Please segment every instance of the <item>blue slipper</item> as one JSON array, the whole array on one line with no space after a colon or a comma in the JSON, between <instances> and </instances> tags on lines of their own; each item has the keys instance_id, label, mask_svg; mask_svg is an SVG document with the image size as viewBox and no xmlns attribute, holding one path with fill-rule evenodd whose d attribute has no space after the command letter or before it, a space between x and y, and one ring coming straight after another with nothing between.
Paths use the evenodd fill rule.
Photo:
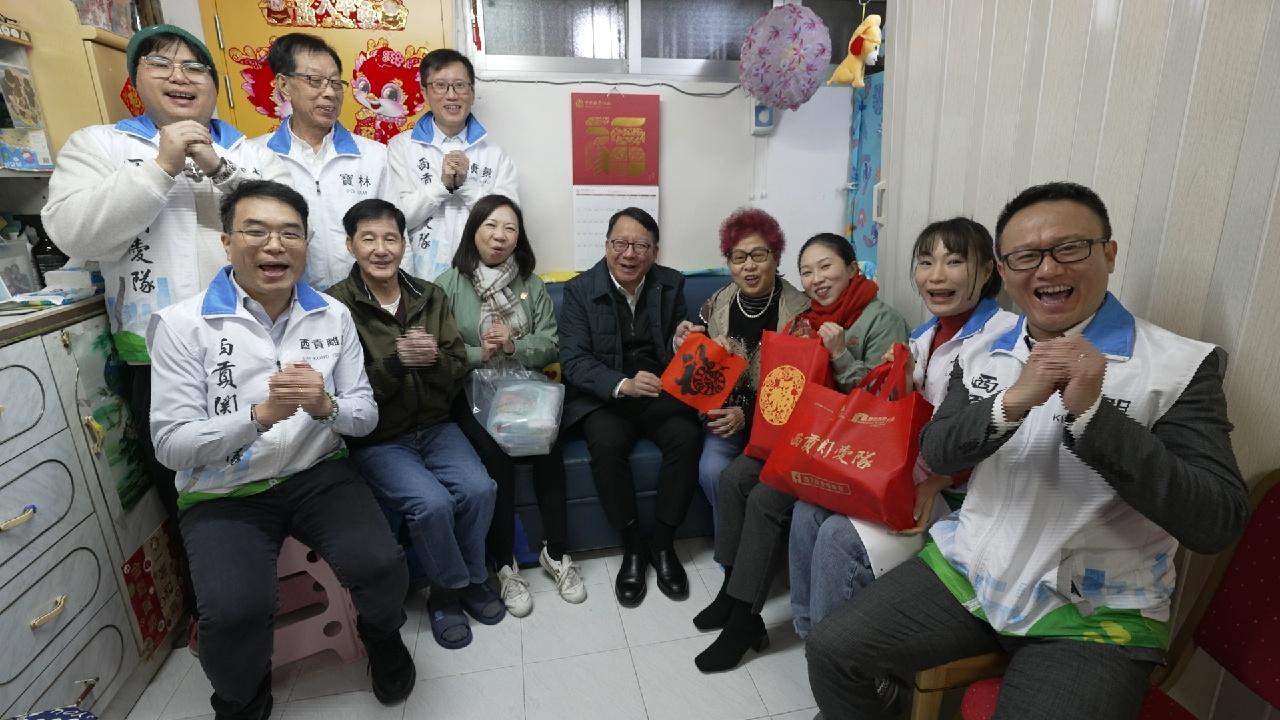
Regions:
<instances>
[{"instance_id":1,"label":"blue slipper","mask_svg":"<svg viewBox=\"0 0 1280 720\"><path fill-rule=\"evenodd\" d=\"M456 603L442 607L430 609L430 621L432 633L437 643L447 649L459 649L469 645L472 640L472 634L466 617L461 606Z\"/></svg>"},{"instance_id":2,"label":"blue slipper","mask_svg":"<svg viewBox=\"0 0 1280 720\"><path fill-rule=\"evenodd\" d=\"M506 608L500 597L484 582L471 584L460 592L459 599L463 609L476 621L488 625L494 625L501 621L506 614Z\"/></svg>"}]
</instances>

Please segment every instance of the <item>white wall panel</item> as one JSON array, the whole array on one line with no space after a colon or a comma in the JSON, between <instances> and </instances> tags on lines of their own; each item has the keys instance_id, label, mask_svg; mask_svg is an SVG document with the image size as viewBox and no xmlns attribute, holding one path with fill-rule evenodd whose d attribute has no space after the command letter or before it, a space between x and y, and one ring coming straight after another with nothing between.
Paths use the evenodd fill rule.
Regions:
<instances>
[{"instance_id":1,"label":"white wall panel","mask_svg":"<svg viewBox=\"0 0 1280 720\"><path fill-rule=\"evenodd\" d=\"M1046 53L1035 126L1035 140L1030 172L1026 180L1031 184L1068 177L1075 127L1081 113L1102 112L1094 103L1080 103L1087 45L1078 40L1089 32L1090 3L1071 0L1053 0L1051 15L1042 35Z\"/></svg>"},{"instance_id":2,"label":"white wall panel","mask_svg":"<svg viewBox=\"0 0 1280 720\"><path fill-rule=\"evenodd\" d=\"M1141 262L1128 262L1119 278L1119 296L1133 312L1145 316L1148 312L1155 280L1155 266L1163 243L1173 176L1181 147L1182 130L1189 100L1191 79L1195 69L1206 0L1175 0L1165 45L1164 62L1151 69L1151 78L1159 83L1151 133L1148 137L1142 177L1136 201L1133 227L1129 237L1129 257L1142 258ZM1136 136L1131 142L1142 142Z\"/></svg>"},{"instance_id":3,"label":"white wall panel","mask_svg":"<svg viewBox=\"0 0 1280 720\"><path fill-rule=\"evenodd\" d=\"M1112 73L1111 88L1105 110L1093 188L1106 200L1118 249L1117 261L1110 285L1112 292L1123 299L1126 262L1135 248L1133 232L1140 183L1147 156L1147 141L1155 121L1154 110L1159 86L1157 69L1164 59L1173 2L1169 0L1149 0L1142 2L1129 2L1123 7L1119 31L1123 37L1141 34L1148 38L1148 42L1124 42L1117 45Z\"/></svg>"},{"instance_id":4,"label":"white wall panel","mask_svg":"<svg viewBox=\"0 0 1280 720\"><path fill-rule=\"evenodd\" d=\"M1206 18L1173 188L1164 242L1153 287L1161 301L1151 303L1148 318L1176 332L1197 336L1201 335L1201 313L1195 312L1204 305L1221 235L1236 164L1271 5L1257 0L1233 3L1230 11L1209 9Z\"/></svg>"}]
</instances>

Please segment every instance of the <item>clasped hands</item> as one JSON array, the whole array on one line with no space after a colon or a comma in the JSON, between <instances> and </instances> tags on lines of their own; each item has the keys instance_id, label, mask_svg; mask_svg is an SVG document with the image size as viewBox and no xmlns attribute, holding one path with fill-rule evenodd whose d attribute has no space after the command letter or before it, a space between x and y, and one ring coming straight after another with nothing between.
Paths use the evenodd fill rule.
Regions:
<instances>
[{"instance_id":1,"label":"clasped hands","mask_svg":"<svg viewBox=\"0 0 1280 720\"><path fill-rule=\"evenodd\" d=\"M185 168L186 160L189 156L206 176L214 175L218 170L222 160L213 149L213 142L208 127L194 120L180 120L160 128L158 140L159 147L156 162L169 176L175 177Z\"/></svg>"},{"instance_id":2,"label":"clasped hands","mask_svg":"<svg viewBox=\"0 0 1280 720\"><path fill-rule=\"evenodd\" d=\"M436 363L439 355L438 342L434 335L427 333L422 327L411 327L402 335L396 339L396 350L401 363L407 367L415 368L430 367Z\"/></svg>"},{"instance_id":3,"label":"clasped hands","mask_svg":"<svg viewBox=\"0 0 1280 720\"><path fill-rule=\"evenodd\" d=\"M451 193L459 187L463 185L469 173L471 164L469 159L462 150L454 150L445 154L443 158L443 165L441 173L441 181Z\"/></svg>"},{"instance_id":4,"label":"clasped hands","mask_svg":"<svg viewBox=\"0 0 1280 720\"><path fill-rule=\"evenodd\" d=\"M333 408L322 374L305 362L293 362L268 377L268 399L255 405L254 418L260 426L269 427L280 421L292 416L299 408L314 418L326 418L332 413Z\"/></svg>"},{"instance_id":5,"label":"clasped hands","mask_svg":"<svg viewBox=\"0 0 1280 720\"><path fill-rule=\"evenodd\" d=\"M1068 412L1077 416L1087 411L1100 398L1106 366L1106 357L1082 335L1041 341L1035 344L1017 381L1006 390L1003 399L1004 414L1008 421L1020 420L1033 408L1042 404L1057 391L1061 391L1062 401Z\"/></svg>"},{"instance_id":6,"label":"clasped hands","mask_svg":"<svg viewBox=\"0 0 1280 720\"><path fill-rule=\"evenodd\" d=\"M484 330L480 337L481 345L480 349L482 361L488 361L496 352L501 351L509 355L514 353L516 349L510 326L500 321L495 321Z\"/></svg>"}]
</instances>

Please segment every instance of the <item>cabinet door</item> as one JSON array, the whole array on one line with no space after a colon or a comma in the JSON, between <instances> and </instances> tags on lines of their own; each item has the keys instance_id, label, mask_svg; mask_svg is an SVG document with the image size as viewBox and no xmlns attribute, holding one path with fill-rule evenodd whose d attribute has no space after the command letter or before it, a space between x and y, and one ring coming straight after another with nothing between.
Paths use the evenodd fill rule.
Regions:
<instances>
[{"instance_id":1,"label":"cabinet door","mask_svg":"<svg viewBox=\"0 0 1280 720\"><path fill-rule=\"evenodd\" d=\"M147 430L135 426L124 398L123 367L113 351L106 316L98 316L45 336L45 346L67 416L74 419L79 426L76 439L90 486L99 494L107 512L98 516L108 540L116 545L112 554L118 565L138 548L163 522L165 513L145 471L136 434Z\"/></svg>"},{"instance_id":2,"label":"cabinet door","mask_svg":"<svg viewBox=\"0 0 1280 720\"><path fill-rule=\"evenodd\" d=\"M265 62L270 39L292 32L303 32L319 36L336 49L342 61L343 77L352 84L344 90L340 122L353 132L384 142L409 127L427 109L418 74L419 61L428 51L446 46L446 39L451 37L451 2L446 0L265 0L256 3L241 0L199 0L204 27L223 85L219 94L219 114L251 138L269 132L279 125L280 109L273 91L273 74Z\"/></svg>"},{"instance_id":3,"label":"cabinet door","mask_svg":"<svg viewBox=\"0 0 1280 720\"><path fill-rule=\"evenodd\" d=\"M92 513L93 509L86 484L76 479L80 471L70 433L64 430L45 442L0 466L0 527L8 527L0 532L0 585L29 564Z\"/></svg>"},{"instance_id":4,"label":"cabinet door","mask_svg":"<svg viewBox=\"0 0 1280 720\"><path fill-rule=\"evenodd\" d=\"M96 522L87 518L74 531L0 588L0 636L3 640L3 650L0 654L0 707L6 707L36 679L55 657L85 626L106 601L116 596L110 559L105 554L102 536Z\"/></svg>"},{"instance_id":5,"label":"cabinet door","mask_svg":"<svg viewBox=\"0 0 1280 720\"><path fill-rule=\"evenodd\" d=\"M126 56L123 50L95 40L84 40L84 46L89 62L89 67L97 93L97 100L104 123L111 124L130 117L134 114L126 107L121 97L122 89L128 79Z\"/></svg>"},{"instance_id":6,"label":"cabinet door","mask_svg":"<svg viewBox=\"0 0 1280 720\"><path fill-rule=\"evenodd\" d=\"M100 714L139 663L132 641L124 608L117 596L107 603L63 652L59 654L34 683L13 705L3 712L4 717L70 705L79 700L78 707L85 710L96 711Z\"/></svg>"},{"instance_id":7,"label":"cabinet door","mask_svg":"<svg viewBox=\"0 0 1280 720\"><path fill-rule=\"evenodd\" d=\"M60 406L48 361L40 339L34 338L0 348L0 462L6 461L66 427L66 418Z\"/></svg>"}]
</instances>

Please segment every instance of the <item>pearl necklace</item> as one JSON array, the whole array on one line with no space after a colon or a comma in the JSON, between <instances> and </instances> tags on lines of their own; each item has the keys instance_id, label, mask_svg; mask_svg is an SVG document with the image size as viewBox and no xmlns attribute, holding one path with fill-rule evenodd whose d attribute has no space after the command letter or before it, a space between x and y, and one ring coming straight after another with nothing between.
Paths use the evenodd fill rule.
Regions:
<instances>
[{"instance_id":1,"label":"pearl necklace","mask_svg":"<svg viewBox=\"0 0 1280 720\"><path fill-rule=\"evenodd\" d=\"M749 319L757 319L767 312L768 308L772 305L774 298L779 289L776 285L766 298L748 298L745 306L740 288L735 297L738 308L743 315ZM747 310L747 306L758 307L760 308L753 314Z\"/></svg>"}]
</instances>

